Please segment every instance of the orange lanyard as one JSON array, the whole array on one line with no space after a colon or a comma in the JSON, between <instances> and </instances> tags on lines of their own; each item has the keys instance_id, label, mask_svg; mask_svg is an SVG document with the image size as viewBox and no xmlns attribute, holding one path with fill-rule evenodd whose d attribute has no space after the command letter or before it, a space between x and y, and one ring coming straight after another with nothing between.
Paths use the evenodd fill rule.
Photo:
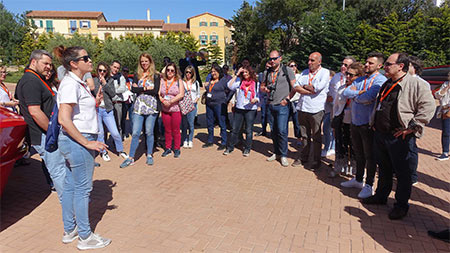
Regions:
<instances>
[{"instance_id":1,"label":"orange lanyard","mask_svg":"<svg viewBox=\"0 0 450 253\"><path fill-rule=\"evenodd\" d=\"M320 70L321 68L321 66L311 78L311 73L308 74L308 76L309 80L308 85L312 86L312 81L313 81L315 77L318 73Z\"/></svg>"},{"instance_id":2,"label":"orange lanyard","mask_svg":"<svg viewBox=\"0 0 450 253\"><path fill-rule=\"evenodd\" d=\"M370 89L374 81L374 80L379 73L378 71L377 73L371 80L367 89ZM366 88L366 82L368 78L367 76L364 81L364 87L363 89L365 92Z\"/></svg>"},{"instance_id":3,"label":"orange lanyard","mask_svg":"<svg viewBox=\"0 0 450 253\"><path fill-rule=\"evenodd\" d=\"M381 94L381 97L379 103L380 105L384 99L388 96L395 86L397 86L399 82L401 82L403 79L403 77L400 79L392 85L390 89L386 92L386 87Z\"/></svg>"},{"instance_id":4,"label":"orange lanyard","mask_svg":"<svg viewBox=\"0 0 450 253\"><path fill-rule=\"evenodd\" d=\"M130 82L126 82L126 87L127 85L128 90L131 90L131 83Z\"/></svg>"},{"instance_id":5,"label":"orange lanyard","mask_svg":"<svg viewBox=\"0 0 450 253\"><path fill-rule=\"evenodd\" d=\"M273 86L276 81L279 71L275 72L277 73L272 72L271 75L271 80Z\"/></svg>"},{"instance_id":6,"label":"orange lanyard","mask_svg":"<svg viewBox=\"0 0 450 253\"><path fill-rule=\"evenodd\" d=\"M54 95L55 97L55 93L53 91L43 79L36 73L32 70L31 69L27 69L26 71L25 69L25 72L29 72L37 76L44 84L51 93L53 97Z\"/></svg>"},{"instance_id":7,"label":"orange lanyard","mask_svg":"<svg viewBox=\"0 0 450 253\"><path fill-rule=\"evenodd\" d=\"M175 81L175 78L174 78L171 83L170 86L167 85L168 83L167 79L165 82L166 91L165 95L168 95L170 89Z\"/></svg>"},{"instance_id":8,"label":"orange lanyard","mask_svg":"<svg viewBox=\"0 0 450 253\"><path fill-rule=\"evenodd\" d=\"M7 88L5 84L1 83L1 85L2 89L6 92L10 100L12 100L12 95L11 94Z\"/></svg>"},{"instance_id":9,"label":"orange lanyard","mask_svg":"<svg viewBox=\"0 0 450 253\"><path fill-rule=\"evenodd\" d=\"M210 81L209 90L209 92L210 94L214 86L219 80L214 81L216 82Z\"/></svg>"}]
</instances>

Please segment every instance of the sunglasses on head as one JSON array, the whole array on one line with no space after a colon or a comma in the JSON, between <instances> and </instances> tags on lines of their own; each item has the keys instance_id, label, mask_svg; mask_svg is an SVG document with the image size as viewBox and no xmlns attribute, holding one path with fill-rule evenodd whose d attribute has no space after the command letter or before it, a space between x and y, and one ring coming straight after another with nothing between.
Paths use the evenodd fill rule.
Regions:
<instances>
[{"instance_id":1,"label":"sunglasses on head","mask_svg":"<svg viewBox=\"0 0 450 253\"><path fill-rule=\"evenodd\" d=\"M81 56L77 58L76 57L76 61L78 61L82 60L86 63L91 59L89 55L84 55L86 56Z\"/></svg>"}]
</instances>

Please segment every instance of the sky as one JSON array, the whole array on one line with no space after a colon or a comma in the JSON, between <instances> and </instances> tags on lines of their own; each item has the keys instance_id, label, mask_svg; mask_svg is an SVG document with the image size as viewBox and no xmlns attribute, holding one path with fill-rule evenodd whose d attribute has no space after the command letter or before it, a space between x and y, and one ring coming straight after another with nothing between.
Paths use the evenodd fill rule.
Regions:
<instances>
[{"instance_id":1,"label":"sky","mask_svg":"<svg viewBox=\"0 0 450 253\"><path fill-rule=\"evenodd\" d=\"M235 13L241 6L243 0L166 0L162 1L152 0L143 1L139 0L125 0L121 1L113 0L79 0L75 1L71 0L3 0L3 3L7 10L18 15L29 10L45 10L68 11L98 11L102 12L108 21L117 21L120 19L147 19L147 9L150 9L150 13L151 19L163 20L166 22L167 15L170 15L170 23L186 23L188 18L205 12L209 12L213 14L230 20ZM253 4L254 0L247 1Z\"/></svg>"}]
</instances>

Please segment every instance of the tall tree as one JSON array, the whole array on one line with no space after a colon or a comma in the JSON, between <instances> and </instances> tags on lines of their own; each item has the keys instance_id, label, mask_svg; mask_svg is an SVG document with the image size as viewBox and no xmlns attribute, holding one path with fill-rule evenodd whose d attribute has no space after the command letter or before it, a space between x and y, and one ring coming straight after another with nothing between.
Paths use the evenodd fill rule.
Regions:
<instances>
[{"instance_id":1,"label":"tall tree","mask_svg":"<svg viewBox=\"0 0 450 253\"><path fill-rule=\"evenodd\" d=\"M18 55L18 51L25 34L29 32L31 28L31 24L27 20L24 14L20 15L15 15L7 10L3 4L3 2L0 2L0 59L4 62L9 64L14 63L19 59Z\"/></svg>"}]
</instances>

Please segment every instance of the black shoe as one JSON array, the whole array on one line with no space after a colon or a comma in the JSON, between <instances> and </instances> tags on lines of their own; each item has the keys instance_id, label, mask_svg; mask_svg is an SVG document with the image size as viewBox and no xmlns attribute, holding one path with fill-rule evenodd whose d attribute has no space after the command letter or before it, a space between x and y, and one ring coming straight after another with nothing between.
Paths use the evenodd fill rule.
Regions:
<instances>
[{"instance_id":1,"label":"black shoe","mask_svg":"<svg viewBox=\"0 0 450 253\"><path fill-rule=\"evenodd\" d=\"M213 146L213 143L206 143L202 145L202 148L207 148Z\"/></svg>"},{"instance_id":2,"label":"black shoe","mask_svg":"<svg viewBox=\"0 0 450 253\"><path fill-rule=\"evenodd\" d=\"M397 220L401 219L407 215L408 210L403 208L395 207L394 207L391 211L388 216L390 220Z\"/></svg>"},{"instance_id":3,"label":"black shoe","mask_svg":"<svg viewBox=\"0 0 450 253\"><path fill-rule=\"evenodd\" d=\"M233 149L227 148L223 153L223 155L227 155L233 152Z\"/></svg>"},{"instance_id":4,"label":"black shoe","mask_svg":"<svg viewBox=\"0 0 450 253\"><path fill-rule=\"evenodd\" d=\"M226 146L222 144L220 145L219 145L217 149L219 151L227 149L226 148Z\"/></svg>"},{"instance_id":5,"label":"black shoe","mask_svg":"<svg viewBox=\"0 0 450 253\"><path fill-rule=\"evenodd\" d=\"M382 200L378 197L375 195L368 197L361 200L361 201L363 204L376 205L385 205L387 202L387 200Z\"/></svg>"},{"instance_id":6,"label":"black shoe","mask_svg":"<svg viewBox=\"0 0 450 253\"><path fill-rule=\"evenodd\" d=\"M298 167L303 165L304 163L302 160L298 159L297 159L293 162L292 166L294 167Z\"/></svg>"},{"instance_id":7,"label":"black shoe","mask_svg":"<svg viewBox=\"0 0 450 253\"><path fill-rule=\"evenodd\" d=\"M311 166L310 171L315 171L319 169L320 169L321 165L321 162L317 162L319 163L315 163Z\"/></svg>"},{"instance_id":8,"label":"black shoe","mask_svg":"<svg viewBox=\"0 0 450 253\"><path fill-rule=\"evenodd\" d=\"M428 235L436 239L438 239L448 243L450 243L450 230L448 229L446 229L439 232L429 231L428 230Z\"/></svg>"},{"instance_id":9,"label":"black shoe","mask_svg":"<svg viewBox=\"0 0 450 253\"><path fill-rule=\"evenodd\" d=\"M160 156L165 157L171 154L172 153L171 149L166 149L162 154L162 155Z\"/></svg>"},{"instance_id":10,"label":"black shoe","mask_svg":"<svg viewBox=\"0 0 450 253\"><path fill-rule=\"evenodd\" d=\"M243 154L244 157L248 157L250 154L250 149L246 149L248 148L244 149Z\"/></svg>"},{"instance_id":11,"label":"black shoe","mask_svg":"<svg viewBox=\"0 0 450 253\"><path fill-rule=\"evenodd\" d=\"M174 158L178 158L180 155L181 154L180 150L174 150Z\"/></svg>"}]
</instances>

